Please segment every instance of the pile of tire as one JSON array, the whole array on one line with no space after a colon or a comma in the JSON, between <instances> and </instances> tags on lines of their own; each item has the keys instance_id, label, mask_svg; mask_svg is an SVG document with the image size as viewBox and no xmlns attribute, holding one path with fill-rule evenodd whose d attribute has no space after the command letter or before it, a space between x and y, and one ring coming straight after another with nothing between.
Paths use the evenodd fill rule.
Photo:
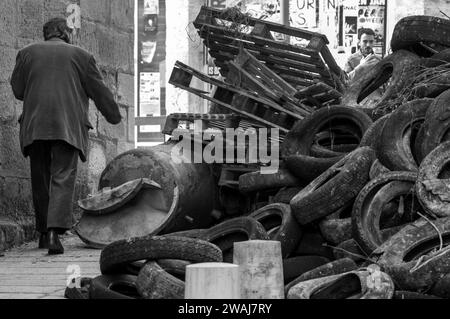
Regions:
<instances>
[{"instance_id":1,"label":"pile of tire","mask_svg":"<svg viewBox=\"0 0 450 319\"><path fill-rule=\"evenodd\" d=\"M67 298L120 299L138 298L151 299L184 298L184 277L187 264L203 262L233 262L233 246L235 242L258 239L280 241L282 250L285 292L286 298L317 299L397 299L450 298L450 107L450 78L445 71L439 74L439 84L418 86L413 80L416 69L447 68L450 61L450 40L441 34L449 34L450 21L431 17L409 17L400 21L395 28L392 44L393 53L387 57L359 82L348 88L341 105L321 108L294 126L284 139L280 150L281 164L277 173L267 174L257 171L240 175L237 190L239 196L227 194L227 199L240 207L231 214L219 214L209 229L188 229L158 236L148 236L115 242L102 249L100 261L101 277L81 279L81 288L67 288ZM384 97L370 110L357 107L359 102L390 78ZM414 93L394 107L385 108L385 104L393 104L407 87ZM389 111L382 114L375 112L382 109Z\"/></svg>"},{"instance_id":2,"label":"pile of tire","mask_svg":"<svg viewBox=\"0 0 450 319\"><path fill-rule=\"evenodd\" d=\"M295 126L286 137L280 151L289 173L301 181L310 182L305 187L288 198L292 213L304 234L296 251L298 255L314 250L316 254L330 259L331 263L301 275L286 285L286 298L402 298L450 298L450 230L450 152L449 128L450 112L446 109L450 102L450 90L446 90L435 98L423 98L410 101L374 122L364 111L353 107L333 106L317 111ZM379 281L380 290L367 288L364 283L373 279L374 273ZM334 143L323 143L324 130L328 131L327 136L333 136Z\"/></svg>"}]
</instances>

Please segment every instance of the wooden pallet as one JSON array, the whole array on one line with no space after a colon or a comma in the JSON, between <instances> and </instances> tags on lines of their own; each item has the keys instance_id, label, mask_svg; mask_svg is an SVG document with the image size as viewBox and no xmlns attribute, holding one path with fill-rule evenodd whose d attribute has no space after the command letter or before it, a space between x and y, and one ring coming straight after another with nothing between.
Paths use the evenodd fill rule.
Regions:
<instances>
[{"instance_id":1,"label":"wooden pallet","mask_svg":"<svg viewBox=\"0 0 450 319\"><path fill-rule=\"evenodd\" d=\"M211 128L223 129L228 128L235 128L239 127L240 117L234 114L211 114L189 113L175 113L168 115L162 133L167 135L171 135L174 130L179 128L183 126L188 130L193 128L195 121L201 121L203 130Z\"/></svg>"},{"instance_id":2,"label":"wooden pallet","mask_svg":"<svg viewBox=\"0 0 450 319\"><path fill-rule=\"evenodd\" d=\"M178 61L177 61L170 77L169 83L226 108L237 114L246 117L259 124L266 127L278 128L282 133L286 133L294 126L296 122L302 119L310 113L304 110L304 114L295 113L282 107L271 100L256 95L241 88L238 88L224 82L208 76ZM202 81L212 85L216 88L214 92L207 92L191 87L191 82L194 76Z\"/></svg>"},{"instance_id":3,"label":"wooden pallet","mask_svg":"<svg viewBox=\"0 0 450 319\"><path fill-rule=\"evenodd\" d=\"M227 187L237 189L239 188L239 177L244 174L257 171L259 168L254 166L244 165L231 165L222 165L221 172L218 184L219 187Z\"/></svg>"},{"instance_id":4,"label":"wooden pallet","mask_svg":"<svg viewBox=\"0 0 450 319\"><path fill-rule=\"evenodd\" d=\"M324 83L320 82L309 87L298 91L294 96L302 101L300 102L306 103L308 102L318 107L319 108L323 106L330 105L337 105L341 103L342 93Z\"/></svg>"},{"instance_id":5,"label":"wooden pallet","mask_svg":"<svg viewBox=\"0 0 450 319\"><path fill-rule=\"evenodd\" d=\"M242 48L246 49L269 68L293 86L300 88L308 87L318 81L323 82L335 88L343 87L337 81L343 81L344 73L337 64L327 47L328 41L325 35L253 18L243 15L239 17L231 17L228 10L219 10L203 6L194 22L199 34L204 40L204 44L208 47L210 55L214 58L216 64L220 69L222 76L227 77L229 70L225 62L234 60ZM310 42L306 47L298 46L273 40L272 32L278 33L303 39Z\"/></svg>"},{"instance_id":6,"label":"wooden pallet","mask_svg":"<svg viewBox=\"0 0 450 319\"><path fill-rule=\"evenodd\" d=\"M297 91L294 87L284 80L258 60L244 48L237 57L235 61L227 62L229 70L227 80L227 82L237 87L242 87L252 91L263 97L267 97L286 109L299 114L307 114L312 113L314 109L306 105L302 104L299 100L294 97Z\"/></svg>"}]
</instances>

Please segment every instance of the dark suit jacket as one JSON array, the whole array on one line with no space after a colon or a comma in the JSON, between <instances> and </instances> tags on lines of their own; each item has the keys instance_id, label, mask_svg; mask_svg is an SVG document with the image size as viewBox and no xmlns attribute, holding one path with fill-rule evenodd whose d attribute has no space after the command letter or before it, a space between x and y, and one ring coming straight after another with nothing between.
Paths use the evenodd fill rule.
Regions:
<instances>
[{"instance_id":1,"label":"dark suit jacket","mask_svg":"<svg viewBox=\"0 0 450 319\"><path fill-rule=\"evenodd\" d=\"M12 75L11 83L14 94L17 99L24 101L22 114L19 119L20 127L20 142L22 151L25 157L28 156L26 148L36 140L63 140L80 150L80 157L82 161L86 161L88 142L88 130L93 128L89 121L88 113L89 97L93 100L96 106L109 123L116 124L121 121L121 116L117 105L111 92L105 85L101 74L92 55L79 47L68 44L56 37L44 42L28 46L18 52L15 68Z\"/></svg>"}]
</instances>

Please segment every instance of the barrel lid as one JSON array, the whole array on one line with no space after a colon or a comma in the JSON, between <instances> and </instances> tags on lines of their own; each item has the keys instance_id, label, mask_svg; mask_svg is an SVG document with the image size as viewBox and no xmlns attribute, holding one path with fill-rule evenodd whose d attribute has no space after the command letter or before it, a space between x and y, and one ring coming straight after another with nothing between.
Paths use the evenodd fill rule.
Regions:
<instances>
[{"instance_id":1,"label":"barrel lid","mask_svg":"<svg viewBox=\"0 0 450 319\"><path fill-rule=\"evenodd\" d=\"M117 187L113 188L108 187L103 189L99 192L84 199L78 201L78 205L85 213L97 215L102 215L110 213L116 210L134 198L142 188L148 188L161 189L161 187L158 183L146 178L140 178L125 183Z\"/></svg>"}]
</instances>

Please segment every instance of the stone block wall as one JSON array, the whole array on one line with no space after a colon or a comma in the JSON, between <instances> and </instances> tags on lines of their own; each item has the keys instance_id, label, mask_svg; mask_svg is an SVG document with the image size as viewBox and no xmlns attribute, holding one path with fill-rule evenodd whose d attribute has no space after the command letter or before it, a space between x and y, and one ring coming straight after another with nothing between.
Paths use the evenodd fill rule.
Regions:
<instances>
[{"instance_id":1,"label":"stone block wall","mask_svg":"<svg viewBox=\"0 0 450 319\"><path fill-rule=\"evenodd\" d=\"M57 16L68 16L67 9L69 5L76 4L81 10L81 26L73 36L73 42L94 54L107 84L113 92L124 119L119 125L110 125L91 103L89 118L94 127L90 132L90 148L87 163L79 163L79 168L75 199L86 197L89 193L93 193L97 188L99 177L106 164L119 154L134 147L134 0L1 0L0 5L0 188L0 251L34 237L34 216L31 195L31 185L28 159L23 158L19 145L19 126L17 121L22 109L22 104L14 99L9 83L17 52L26 45L42 40L42 26L50 18ZM79 218L79 213L75 213L75 218Z\"/></svg>"}]
</instances>

